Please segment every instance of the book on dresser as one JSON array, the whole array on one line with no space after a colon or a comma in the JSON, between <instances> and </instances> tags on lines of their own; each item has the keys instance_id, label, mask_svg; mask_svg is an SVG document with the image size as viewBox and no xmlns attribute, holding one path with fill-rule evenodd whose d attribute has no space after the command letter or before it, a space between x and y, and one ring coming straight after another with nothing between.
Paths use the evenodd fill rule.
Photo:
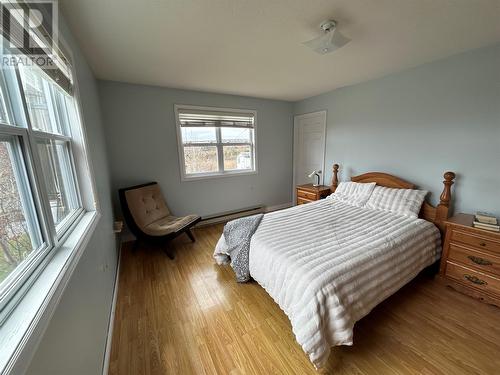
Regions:
<instances>
[{"instance_id":1,"label":"book on dresser","mask_svg":"<svg viewBox=\"0 0 500 375\"><path fill-rule=\"evenodd\" d=\"M498 232L500 232L500 225L498 225L498 221L496 217L493 215L489 213L483 212L477 212L474 217L473 226L480 229L488 230Z\"/></svg>"}]
</instances>

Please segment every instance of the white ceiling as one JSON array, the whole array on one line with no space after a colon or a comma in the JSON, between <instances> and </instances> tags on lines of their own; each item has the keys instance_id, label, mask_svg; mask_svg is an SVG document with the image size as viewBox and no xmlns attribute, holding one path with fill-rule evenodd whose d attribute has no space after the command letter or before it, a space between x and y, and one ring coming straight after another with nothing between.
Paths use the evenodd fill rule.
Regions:
<instances>
[{"instance_id":1,"label":"white ceiling","mask_svg":"<svg viewBox=\"0 0 500 375\"><path fill-rule=\"evenodd\" d=\"M338 88L378 77L471 49L500 42L500 0L60 0L62 10L98 78L118 81L287 100L298 100ZM337 20L342 33L352 39L351 43L333 53L321 56L301 44L319 34L319 24L328 17Z\"/></svg>"}]
</instances>

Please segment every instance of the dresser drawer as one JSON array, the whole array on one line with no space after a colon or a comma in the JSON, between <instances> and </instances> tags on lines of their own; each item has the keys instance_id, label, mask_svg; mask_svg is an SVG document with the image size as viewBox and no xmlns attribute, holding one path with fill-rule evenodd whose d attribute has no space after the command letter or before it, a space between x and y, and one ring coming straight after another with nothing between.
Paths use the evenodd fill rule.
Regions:
<instances>
[{"instance_id":1,"label":"dresser drawer","mask_svg":"<svg viewBox=\"0 0 500 375\"><path fill-rule=\"evenodd\" d=\"M306 198L297 197L297 205L313 202L315 200L304 199Z\"/></svg>"},{"instance_id":2,"label":"dresser drawer","mask_svg":"<svg viewBox=\"0 0 500 375\"><path fill-rule=\"evenodd\" d=\"M446 271L445 275L450 278L455 280L463 284L474 288L486 292L496 295L500 295L500 279L492 276L487 275L481 272L476 271L469 268L458 265L451 262L447 262Z\"/></svg>"},{"instance_id":3,"label":"dresser drawer","mask_svg":"<svg viewBox=\"0 0 500 375\"><path fill-rule=\"evenodd\" d=\"M500 257L480 252L457 244L451 243L449 250L448 258L453 261L464 265L469 266L475 269L482 270L491 273L500 277Z\"/></svg>"},{"instance_id":4,"label":"dresser drawer","mask_svg":"<svg viewBox=\"0 0 500 375\"><path fill-rule=\"evenodd\" d=\"M304 190L297 189L297 197L303 198L311 200L316 200L316 193L309 192Z\"/></svg>"},{"instance_id":5,"label":"dresser drawer","mask_svg":"<svg viewBox=\"0 0 500 375\"><path fill-rule=\"evenodd\" d=\"M455 229L453 229L451 237L451 242L460 242L472 246L476 248L493 252L500 254L500 242L485 236L481 236L474 233L465 232Z\"/></svg>"}]
</instances>

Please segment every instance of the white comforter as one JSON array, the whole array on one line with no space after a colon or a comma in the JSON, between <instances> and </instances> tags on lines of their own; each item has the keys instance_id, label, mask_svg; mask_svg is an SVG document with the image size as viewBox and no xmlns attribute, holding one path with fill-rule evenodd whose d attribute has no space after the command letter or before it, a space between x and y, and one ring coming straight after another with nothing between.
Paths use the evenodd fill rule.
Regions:
<instances>
[{"instance_id":1,"label":"white comforter","mask_svg":"<svg viewBox=\"0 0 500 375\"><path fill-rule=\"evenodd\" d=\"M290 319L296 339L316 367L321 367L327 361L332 345L353 345L353 325L372 310L375 306L402 287L422 270L439 258L441 242L439 232L434 225L424 220L410 218L376 210L356 207L331 198L266 214L251 240L249 265L251 275L270 295ZM217 245L214 256L226 252L223 235Z\"/></svg>"}]
</instances>

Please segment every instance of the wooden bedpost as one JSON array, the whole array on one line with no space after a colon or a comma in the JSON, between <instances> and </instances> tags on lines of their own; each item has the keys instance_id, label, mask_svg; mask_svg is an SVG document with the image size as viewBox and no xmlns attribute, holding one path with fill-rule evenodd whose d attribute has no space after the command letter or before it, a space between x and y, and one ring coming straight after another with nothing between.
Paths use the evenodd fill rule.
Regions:
<instances>
[{"instance_id":1,"label":"wooden bedpost","mask_svg":"<svg viewBox=\"0 0 500 375\"><path fill-rule=\"evenodd\" d=\"M451 197L452 196L451 191L451 187L454 183L454 180L456 176L455 173L449 171L444 174L444 178L443 185L444 183L444 188L440 196L440 202L436 209L436 216L435 221L436 225L440 228L443 233L445 228L444 222L449 216L449 212Z\"/></svg>"},{"instance_id":2,"label":"wooden bedpost","mask_svg":"<svg viewBox=\"0 0 500 375\"><path fill-rule=\"evenodd\" d=\"M338 185L338 172L339 166L338 164L334 164L333 166L333 170L332 183L330 189L332 193L335 192L336 189Z\"/></svg>"}]
</instances>

